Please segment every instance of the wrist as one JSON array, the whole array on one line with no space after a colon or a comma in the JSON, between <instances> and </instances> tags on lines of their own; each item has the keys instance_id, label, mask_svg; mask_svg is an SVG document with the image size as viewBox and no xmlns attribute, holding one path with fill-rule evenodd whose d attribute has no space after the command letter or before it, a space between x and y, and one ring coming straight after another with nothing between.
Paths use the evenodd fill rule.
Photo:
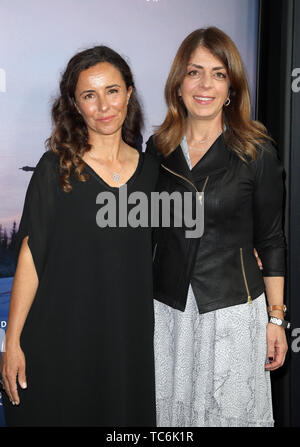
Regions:
<instances>
[{"instance_id":1,"label":"wrist","mask_svg":"<svg viewBox=\"0 0 300 447\"><path fill-rule=\"evenodd\" d=\"M273 317L271 316L269 320L269 324L274 325L280 327L284 329L290 329L291 327L291 323L283 319L281 319L277 317Z\"/></svg>"},{"instance_id":2,"label":"wrist","mask_svg":"<svg viewBox=\"0 0 300 447\"><path fill-rule=\"evenodd\" d=\"M15 335L11 334L7 331L5 335L4 342L4 346L5 350L12 348L20 347L20 337L19 337Z\"/></svg>"},{"instance_id":3,"label":"wrist","mask_svg":"<svg viewBox=\"0 0 300 447\"><path fill-rule=\"evenodd\" d=\"M278 310L274 310L270 312L269 313L269 317L272 317L273 316L277 318L284 319L285 314L284 313L283 311Z\"/></svg>"}]
</instances>

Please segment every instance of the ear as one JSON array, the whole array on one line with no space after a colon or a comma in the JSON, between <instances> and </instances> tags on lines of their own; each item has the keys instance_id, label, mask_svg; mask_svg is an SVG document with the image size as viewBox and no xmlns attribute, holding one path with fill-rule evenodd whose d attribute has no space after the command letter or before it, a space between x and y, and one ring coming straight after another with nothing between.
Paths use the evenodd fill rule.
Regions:
<instances>
[{"instance_id":1,"label":"ear","mask_svg":"<svg viewBox=\"0 0 300 447\"><path fill-rule=\"evenodd\" d=\"M75 99L73 99L73 103L78 113L81 114L81 112L79 106L77 104Z\"/></svg>"},{"instance_id":2,"label":"ear","mask_svg":"<svg viewBox=\"0 0 300 447\"><path fill-rule=\"evenodd\" d=\"M130 86L127 91L127 106L130 99L131 95L133 91L133 87L131 86Z\"/></svg>"}]
</instances>

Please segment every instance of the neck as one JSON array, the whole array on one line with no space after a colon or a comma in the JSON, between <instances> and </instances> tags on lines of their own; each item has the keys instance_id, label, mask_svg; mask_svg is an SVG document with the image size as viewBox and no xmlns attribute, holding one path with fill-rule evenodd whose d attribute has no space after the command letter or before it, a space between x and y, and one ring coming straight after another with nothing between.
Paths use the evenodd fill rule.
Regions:
<instances>
[{"instance_id":1,"label":"neck","mask_svg":"<svg viewBox=\"0 0 300 447\"><path fill-rule=\"evenodd\" d=\"M188 118L186 124L186 137L190 144L196 146L197 142L201 142L203 140L212 140L218 136L222 129L222 122L221 116L208 120L203 120Z\"/></svg>"},{"instance_id":2,"label":"neck","mask_svg":"<svg viewBox=\"0 0 300 447\"><path fill-rule=\"evenodd\" d=\"M111 135L89 134L89 143L92 147L89 154L95 158L98 158L103 160L112 161L112 162L120 158L120 153L123 151L125 143L123 142L121 134L121 129L119 132Z\"/></svg>"}]
</instances>

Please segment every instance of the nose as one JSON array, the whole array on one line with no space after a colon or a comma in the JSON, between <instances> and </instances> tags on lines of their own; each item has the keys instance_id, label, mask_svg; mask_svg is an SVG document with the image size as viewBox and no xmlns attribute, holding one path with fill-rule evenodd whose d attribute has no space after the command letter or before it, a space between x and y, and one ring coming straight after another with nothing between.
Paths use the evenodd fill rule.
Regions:
<instances>
[{"instance_id":1,"label":"nose","mask_svg":"<svg viewBox=\"0 0 300 447\"><path fill-rule=\"evenodd\" d=\"M212 83L212 77L210 72L206 70L203 70L199 79L200 86L203 88L207 89L211 87Z\"/></svg>"},{"instance_id":2,"label":"nose","mask_svg":"<svg viewBox=\"0 0 300 447\"><path fill-rule=\"evenodd\" d=\"M97 107L98 105L98 109L100 112L104 112L109 109L108 101L105 95L104 95L98 98L98 100Z\"/></svg>"}]
</instances>

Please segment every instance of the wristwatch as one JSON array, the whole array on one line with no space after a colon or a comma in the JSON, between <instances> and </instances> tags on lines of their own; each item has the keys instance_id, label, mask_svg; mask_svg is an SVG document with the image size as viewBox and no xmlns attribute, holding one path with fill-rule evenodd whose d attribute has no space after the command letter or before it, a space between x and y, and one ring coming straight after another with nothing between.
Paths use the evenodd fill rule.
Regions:
<instances>
[{"instance_id":1,"label":"wristwatch","mask_svg":"<svg viewBox=\"0 0 300 447\"><path fill-rule=\"evenodd\" d=\"M291 323L285 320L280 319L273 316L271 316L269 322L282 327L285 329L290 329L291 325Z\"/></svg>"}]
</instances>

